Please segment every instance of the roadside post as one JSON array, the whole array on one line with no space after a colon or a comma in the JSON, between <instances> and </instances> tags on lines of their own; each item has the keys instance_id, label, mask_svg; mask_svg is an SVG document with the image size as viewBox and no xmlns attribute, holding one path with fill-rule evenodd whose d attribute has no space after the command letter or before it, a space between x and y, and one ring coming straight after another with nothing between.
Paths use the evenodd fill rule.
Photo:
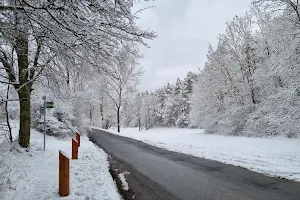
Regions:
<instances>
[{"instance_id":1,"label":"roadside post","mask_svg":"<svg viewBox=\"0 0 300 200\"><path fill-rule=\"evenodd\" d=\"M72 159L78 159L78 141L76 139L72 138Z\"/></svg>"},{"instance_id":2,"label":"roadside post","mask_svg":"<svg viewBox=\"0 0 300 200\"><path fill-rule=\"evenodd\" d=\"M59 195L63 197L68 196L70 192L70 160L66 154L62 151L60 149L59 154Z\"/></svg>"},{"instance_id":3,"label":"roadside post","mask_svg":"<svg viewBox=\"0 0 300 200\"><path fill-rule=\"evenodd\" d=\"M46 96L43 96L42 98L44 101L43 106L40 107L40 114L43 114L44 116L44 125L43 129L44 133L44 150L45 152L46 140L46 109L49 108L54 108L54 102L49 101L47 102Z\"/></svg>"},{"instance_id":4,"label":"roadside post","mask_svg":"<svg viewBox=\"0 0 300 200\"><path fill-rule=\"evenodd\" d=\"M43 112L44 116L44 152L45 150L45 146L46 140L45 142L46 138L46 96L43 96L44 104L43 108L44 106L44 114Z\"/></svg>"}]
</instances>

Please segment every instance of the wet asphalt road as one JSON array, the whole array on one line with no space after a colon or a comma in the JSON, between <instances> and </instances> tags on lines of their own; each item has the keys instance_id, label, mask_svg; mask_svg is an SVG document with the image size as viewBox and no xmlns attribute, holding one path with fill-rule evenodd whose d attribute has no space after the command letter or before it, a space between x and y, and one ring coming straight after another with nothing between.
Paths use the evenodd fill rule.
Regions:
<instances>
[{"instance_id":1,"label":"wet asphalt road","mask_svg":"<svg viewBox=\"0 0 300 200\"><path fill-rule=\"evenodd\" d=\"M120 169L131 173L126 176L131 193L134 193L134 199L141 200L174 200L178 199L189 200L266 200L300 200L300 183L266 176L238 167L223 164L218 162L195 157L169 151L159 148L131 139L111 134L100 130L92 129L89 136L92 141L112 156L112 167Z\"/></svg>"}]
</instances>

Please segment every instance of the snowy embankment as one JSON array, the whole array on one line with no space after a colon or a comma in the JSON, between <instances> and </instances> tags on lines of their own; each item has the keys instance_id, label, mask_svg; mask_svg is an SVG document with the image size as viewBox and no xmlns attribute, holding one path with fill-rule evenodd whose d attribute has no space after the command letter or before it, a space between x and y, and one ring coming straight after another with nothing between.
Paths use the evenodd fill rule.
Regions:
<instances>
[{"instance_id":1,"label":"snowy embankment","mask_svg":"<svg viewBox=\"0 0 300 200\"><path fill-rule=\"evenodd\" d=\"M293 180L300 181L300 139L290 139L282 137L259 138L255 138L236 136L229 136L205 134L203 130L191 129L165 128L158 128L139 132L137 128L123 128L119 134L115 131L109 131L112 133L127 137L133 138L155 146L173 151L208 159L215 160L228 164L244 167L253 171L269 175L282 177Z\"/></svg>"},{"instance_id":2,"label":"snowy embankment","mask_svg":"<svg viewBox=\"0 0 300 200\"><path fill-rule=\"evenodd\" d=\"M11 144L7 142L0 145L1 155L0 162L1 166L0 179L0 199L11 200L15 199L20 200L41 200L45 199L49 200L60 199L58 192L58 154L59 150L63 151L71 158L71 139L65 140L59 140L53 137L46 136L46 151L43 151L43 135L36 131L32 130L31 145L29 152L19 147L11 148ZM72 200L97 199L116 200L120 198L113 180L109 172L109 166L105 152L101 149L96 147L86 136L81 136L81 145L79 148L78 160L70 160L70 195L64 199Z\"/></svg>"}]
</instances>

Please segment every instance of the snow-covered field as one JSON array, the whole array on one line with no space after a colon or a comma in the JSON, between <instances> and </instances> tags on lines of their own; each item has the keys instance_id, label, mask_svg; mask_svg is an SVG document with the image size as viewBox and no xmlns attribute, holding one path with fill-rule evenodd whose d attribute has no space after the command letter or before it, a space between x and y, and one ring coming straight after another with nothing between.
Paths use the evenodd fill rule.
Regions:
<instances>
[{"instance_id":1,"label":"snow-covered field","mask_svg":"<svg viewBox=\"0 0 300 200\"><path fill-rule=\"evenodd\" d=\"M278 176L293 180L300 181L300 139L290 139L282 137L262 138L255 138L236 136L213 135L205 134L203 130L195 129L162 128L158 128L139 132L137 128L123 128L120 135L136 139L152 145L170 150L208 159L215 160L225 163L243 167L254 171L272 176ZM117 134L116 129L109 132Z\"/></svg>"},{"instance_id":2,"label":"snow-covered field","mask_svg":"<svg viewBox=\"0 0 300 200\"><path fill-rule=\"evenodd\" d=\"M0 163L1 164L0 171L0 195L0 200L50 200L61 199L58 194L58 154L59 150L63 151L71 158L71 139L65 140L59 140L53 137L46 136L46 151L43 151L43 134L32 130L31 145L30 151L26 153L25 149L17 148L10 148L10 144L6 142L0 145L1 154ZM75 200L89 200L87 199L116 200L120 198L114 182L109 172L107 157L104 151L94 145L86 136L81 136L81 145L79 148L79 160L70 160L70 195L62 199ZM17 132L16 127L14 132Z\"/></svg>"}]
</instances>

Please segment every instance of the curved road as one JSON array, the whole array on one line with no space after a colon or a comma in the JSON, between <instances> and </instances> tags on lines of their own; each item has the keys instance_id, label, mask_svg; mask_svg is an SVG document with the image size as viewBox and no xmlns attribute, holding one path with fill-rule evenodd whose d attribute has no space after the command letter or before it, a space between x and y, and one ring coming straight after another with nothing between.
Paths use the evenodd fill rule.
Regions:
<instances>
[{"instance_id":1,"label":"curved road","mask_svg":"<svg viewBox=\"0 0 300 200\"><path fill-rule=\"evenodd\" d=\"M92 141L107 152L112 158L112 167L131 173L126 175L126 178L134 198L138 200L174 200L178 199L189 200L269 200L295 200L300 199L300 183L290 181L266 176L238 167L223 164L218 162L195 157L168 151L160 148L154 147L139 141L115 135L96 129L92 129L89 136Z\"/></svg>"}]
</instances>

